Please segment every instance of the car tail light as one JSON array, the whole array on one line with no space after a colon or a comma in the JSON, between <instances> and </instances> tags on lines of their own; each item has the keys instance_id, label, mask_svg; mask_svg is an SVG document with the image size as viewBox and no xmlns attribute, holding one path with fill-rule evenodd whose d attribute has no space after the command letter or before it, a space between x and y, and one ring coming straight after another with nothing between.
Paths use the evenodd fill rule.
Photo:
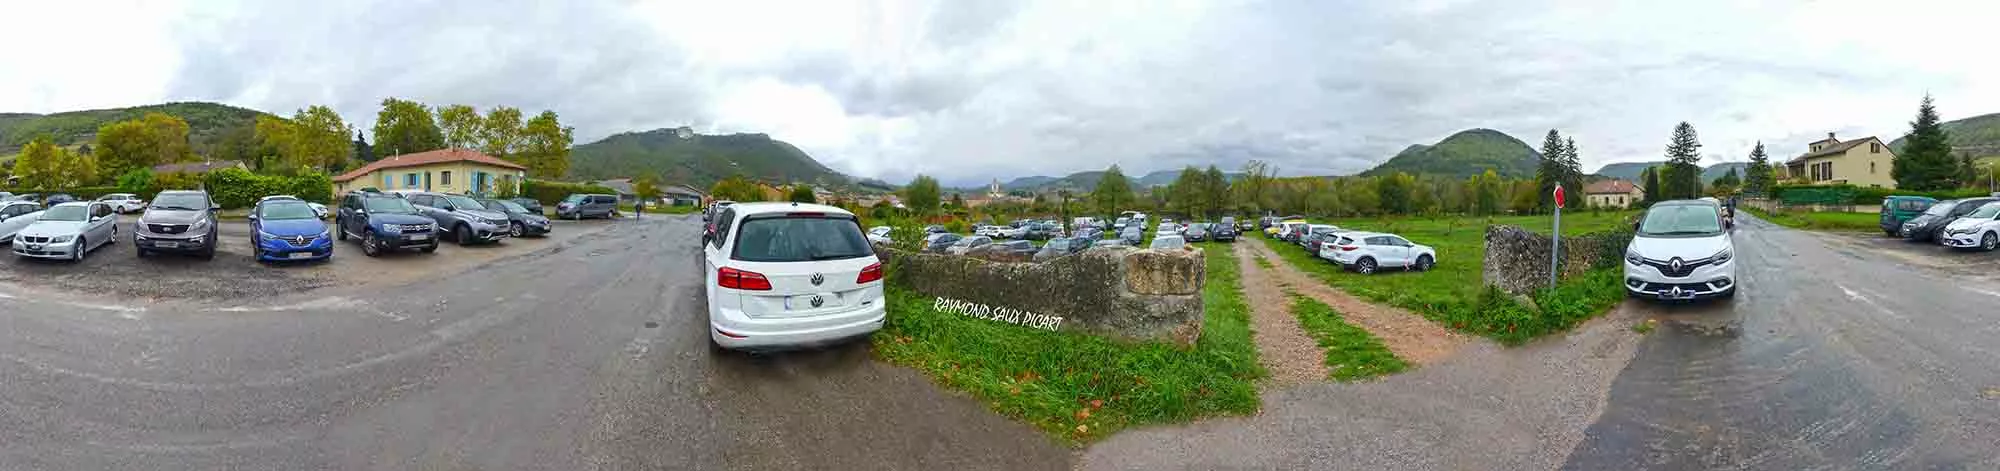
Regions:
<instances>
[{"instance_id":1,"label":"car tail light","mask_svg":"<svg viewBox=\"0 0 2000 471\"><path fill-rule=\"evenodd\" d=\"M772 289L770 282L764 275L754 272L725 267L718 270L718 286L726 288L759 291L767 291Z\"/></svg>"},{"instance_id":2,"label":"car tail light","mask_svg":"<svg viewBox=\"0 0 2000 471\"><path fill-rule=\"evenodd\" d=\"M882 266L879 262L867 266L858 274L856 284L864 284L881 280L883 276Z\"/></svg>"},{"instance_id":3,"label":"car tail light","mask_svg":"<svg viewBox=\"0 0 2000 471\"><path fill-rule=\"evenodd\" d=\"M1355 250L1359 248L1359 246L1353 245L1347 245L1345 246L1340 246L1339 249L1343 251L1351 251Z\"/></svg>"}]
</instances>

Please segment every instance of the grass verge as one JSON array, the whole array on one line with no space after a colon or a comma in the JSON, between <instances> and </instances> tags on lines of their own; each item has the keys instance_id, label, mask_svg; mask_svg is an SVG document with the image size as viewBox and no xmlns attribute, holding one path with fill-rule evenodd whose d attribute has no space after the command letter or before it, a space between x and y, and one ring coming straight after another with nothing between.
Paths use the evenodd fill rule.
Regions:
<instances>
[{"instance_id":1,"label":"grass verge","mask_svg":"<svg viewBox=\"0 0 2000 471\"><path fill-rule=\"evenodd\" d=\"M1335 381L1352 381L1393 374L1408 369L1409 365L1395 355L1377 338L1365 330L1347 323L1342 316L1329 306L1307 297L1294 294L1291 312L1299 319L1301 326L1325 351L1325 363L1329 369L1329 376Z\"/></svg>"},{"instance_id":2,"label":"grass verge","mask_svg":"<svg viewBox=\"0 0 2000 471\"><path fill-rule=\"evenodd\" d=\"M1783 226L1796 229L1832 231L1880 231L1880 214L1870 213L1796 211L1767 211L1740 205L1739 208L1764 220Z\"/></svg>"},{"instance_id":3,"label":"grass verge","mask_svg":"<svg viewBox=\"0 0 2000 471\"><path fill-rule=\"evenodd\" d=\"M1130 426L1182 422L1208 416L1251 414L1260 407L1254 381L1263 376L1248 325L1249 309L1241 292L1235 260L1225 246L1206 246L1205 330L1194 348L1184 350L1162 343L1124 343L1079 333L1035 330L940 312L932 308L934 299L894 284L894 267L890 268L892 282L887 289L890 312L886 327L872 338L876 354L885 361L923 371L941 385L969 393L1000 413L1029 423L1074 446L1091 442Z\"/></svg>"},{"instance_id":4,"label":"grass verge","mask_svg":"<svg viewBox=\"0 0 2000 471\"><path fill-rule=\"evenodd\" d=\"M1532 296L1539 310L1519 303L1510 296L1485 286L1482 280L1485 227L1490 224L1511 224L1537 231L1551 226L1549 216L1511 216L1487 218L1410 218L1330 221L1344 228L1395 233L1437 250L1437 265L1429 272L1381 271L1372 275L1353 274L1294 245L1259 235L1251 237L1269 245L1283 260L1320 280L1362 298L1418 312L1433 321L1457 330L1491 338L1513 346L1547 333L1564 330L1619 303L1624 295L1617 269L1599 270L1567 281ZM1622 227L1632 212L1581 212L1564 216L1563 234L1576 235Z\"/></svg>"}]
</instances>

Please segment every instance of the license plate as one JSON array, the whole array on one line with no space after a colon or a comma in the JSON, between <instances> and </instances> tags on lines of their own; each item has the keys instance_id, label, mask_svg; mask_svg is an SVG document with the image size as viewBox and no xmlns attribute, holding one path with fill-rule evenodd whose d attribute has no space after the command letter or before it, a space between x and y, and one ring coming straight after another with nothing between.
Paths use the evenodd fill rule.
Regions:
<instances>
[{"instance_id":1,"label":"license plate","mask_svg":"<svg viewBox=\"0 0 2000 471\"><path fill-rule=\"evenodd\" d=\"M295 252L288 254L288 257L292 259L306 259L314 257L314 254L309 252Z\"/></svg>"},{"instance_id":2,"label":"license plate","mask_svg":"<svg viewBox=\"0 0 2000 471\"><path fill-rule=\"evenodd\" d=\"M181 245L177 242L167 241L162 241L158 242L155 242L155 246L159 248L177 248Z\"/></svg>"},{"instance_id":3,"label":"license plate","mask_svg":"<svg viewBox=\"0 0 2000 471\"><path fill-rule=\"evenodd\" d=\"M838 297L832 294L815 294L811 295L804 295L792 296L785 298L786 310L797 310L818 309L832 307L836 307L840 305ZM818 304L814 303L815 298L819 300Z\"/></svg>"},{"instance_id":4,"label":"license plate","mask_svg":"<svg viewBox=\"0 0 2000 471\"><path fill-rule=\"evenodd\" d=\"M1665 291L1658 293L1658 298L1666 300L1679 300L1692 299L1696 293L1689 291L1684 291L1677 295Z\"/></svg>"},{"instance_id":5,"label":"license plate","mask_svg":"<svg viewBox=\"0 0 2000 471\"><path fill-rule=\"evenodd\" d=\"M408 240L418 241L422 241L430 239L430 235L426 234L414 234L407 236Z\"/></svg>"},{"instance_id":6,"label":"license plate","mask_svg":"<svg viewBox=\"0 0 2000 471\"><path fill-rule=\"evenodd\" d=\"M25 246L29 250L34 251L38 251L42 249L42 246L37 244L29 244Z\"/></svg>"}]
</instances>

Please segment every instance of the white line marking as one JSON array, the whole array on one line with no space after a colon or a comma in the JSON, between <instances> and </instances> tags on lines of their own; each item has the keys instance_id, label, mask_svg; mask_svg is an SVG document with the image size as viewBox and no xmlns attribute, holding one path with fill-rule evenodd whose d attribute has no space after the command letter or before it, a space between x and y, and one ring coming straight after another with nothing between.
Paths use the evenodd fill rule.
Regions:
<instances>
[{"instance_id":1,"label":"white line marking","mask_svg":"<svg viewBox=\"0 0 2000 471\"><path fill-rule=\"evenodd\" d=\"M1996 297L2000 297L2000 292L1977 288L1965 287L1961 286L1961 288L1977 293Z\"/></svg>"},{"instance_id":2,"label":"white line marking","mask_svg":"<svg viewBox=\"0 0 2000 471\"><path fill-rule=\"evenodd\" d=\"M0 299L14 299L17 298L13 295L4 293L0 293Z\"/></svg>"},{"instance_id":3,"label":"white line marking","mask_svg":"<svg viewBox=\"0 0 2000 471\"><path fill-rule=\"evenodd\" d=\"M1854 300L1862 302L1871 306L1883 313L1895 318L1903 320L1907 320L1907 318L1890 310L1871 299L1843 285L1836 284L1845 295Z\"/></svg>"}]
</instances>

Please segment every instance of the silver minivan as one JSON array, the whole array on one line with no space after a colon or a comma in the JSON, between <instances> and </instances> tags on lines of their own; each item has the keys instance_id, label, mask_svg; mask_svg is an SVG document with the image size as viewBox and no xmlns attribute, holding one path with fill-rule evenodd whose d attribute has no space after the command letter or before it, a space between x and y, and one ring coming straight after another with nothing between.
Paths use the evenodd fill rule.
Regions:
<instances>
[{"instance_id":1,"label":"silver minivan","mask_svg":"<svg viewBox=\"0 0 2000 471\"><path fill-rule=\"evenodd\" d=\"M602 194L570 194L556 206L556 211L559 218L574 219L580 219L588 217L609 218L614 216L617 209L618 197L614 195Z\"/></svg>"}]
</instances>

